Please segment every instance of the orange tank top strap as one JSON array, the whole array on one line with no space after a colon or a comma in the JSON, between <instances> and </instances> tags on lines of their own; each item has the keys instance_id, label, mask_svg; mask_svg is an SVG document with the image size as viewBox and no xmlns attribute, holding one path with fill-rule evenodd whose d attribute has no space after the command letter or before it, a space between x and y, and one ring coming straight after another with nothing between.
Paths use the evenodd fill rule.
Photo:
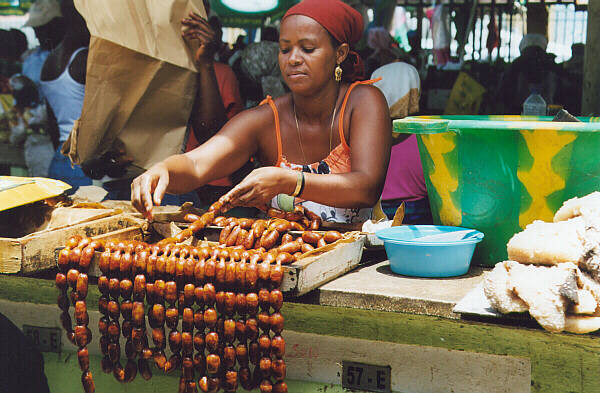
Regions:
<instances>
[{"instance_id":1,"label":"orange tank top strap","mask_svg":"<svg viewBox=\"0 0 600 393\"><path fill-rule=\"evenodd\" d=\"M274 116L275 130L276 134L277 146L277 161L275 165L277 167L279 167L282 161L282 145L280 127L279 116L278 111L271 96L267 94L267 97L262 101L261 101L259 105L262 105L266 103L270 106L273 112Z\"/></svg>"},{"instance_id":2,"label":"orange tank top strap","mask_svg":"<svg viewBox=\"0 0 600 393\"><path fill-rule=\"evenodd\" d=\"M381 77L375 79L362 81L356 81L351 84L346 93L343 100L342 105L340 109L339 122L339 135L341 143L345 150L350 150L350 148L346 141L343 128L343 122L345 110L346 105L351 92L356 85L363 84L372 84L382 79Z\"/></svg>"}]
</instances>

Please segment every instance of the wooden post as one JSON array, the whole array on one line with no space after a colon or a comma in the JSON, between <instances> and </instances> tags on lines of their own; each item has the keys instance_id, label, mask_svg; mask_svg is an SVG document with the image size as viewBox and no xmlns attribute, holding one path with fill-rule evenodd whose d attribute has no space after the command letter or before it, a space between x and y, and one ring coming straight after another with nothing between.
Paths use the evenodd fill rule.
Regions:
<instances>
[{"instance_id":1,"label":"wooden post","mask_svg":"<svg viewBox=\"0 0 600 393\"><path fill-rule=\"evenodd\" d=\"M583 82L582 111L582 115L586 116L591 114L600 115L600 71L596 57L600 51L600 33L598 30L598 25L600 22L600 0L590 0L588 4L587 36L586 41Z\"/></svg>"},{"instance_id":2,"label":"wooden post","mask_svg":"<svg viewBox=\"0 0 600 393\"><path fill-rule=\"evenodd\" d=\"M527 3L527 33L531 34L532 33L540 34L547 37L548 29L548 11L546 6L544 2L540 3Z\"/></svg>"},{"instance_id":3,"label":"wooden post","mask_svg":"<svg viewBox=\"0 0 600 393\"><path fill-rule=\"evenodd\" d=\"M471 8L470 12L469 17L467 28L465 32L464 39L460 45L458 49L458 59L462 63L465 52L465 46L468 41L468 37L472 28L474 28L474 24L476 11L478 2L478 0L472 0ZM475 41L473 37L473 55L474 51ZM472 58L474 58L474 54L473 56Z\"/></svg>"},{"instance_id":4,"label":"wooden post","mask_svg":"<svg viewBox=\"0 0 600 393\"><path fill-rule=\"evenodd\" d=\"M424 15L423 8L424 6L421 4L417 6L417 46L414 50L418 52L422 49L422 39L423 35L422 33L423 27L423 19Z\"/></svg>"}]
</instances>

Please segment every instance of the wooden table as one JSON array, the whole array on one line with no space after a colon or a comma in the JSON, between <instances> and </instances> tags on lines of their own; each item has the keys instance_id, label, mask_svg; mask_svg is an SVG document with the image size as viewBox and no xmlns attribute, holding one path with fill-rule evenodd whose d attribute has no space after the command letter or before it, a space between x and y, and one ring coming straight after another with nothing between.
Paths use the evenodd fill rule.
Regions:
<instances>
[{"instance_id":1,"label":"wooden table","mask_svg":"<svg viewBox=\"0 0 600 393\"><path fill-rule=\"evenodd\" d=\"M529 320L517 325L513 321L465 319L451 311L455 303L482 280L483 268L473 268L468 275L449 279L423 279L398 276L391 273L387 261L368 253L362 266L308 294L284 305L287 375L291 393L341 392L341 364L343 360L391 366L393 392L541 392L600 392L600 342L597 335L552 334L542 330ZM52 280L0 275L0 312L8 316L17 325L60 326L59 311L55 303L57 293ZM93 310L90 316L94 339L89 348L92 354L91 365L98 391L127 392L141 390L148 392L173 391L178 376L155 376L150 383L137 378L132 385L122 385L100 371L97 324L99 313ZM46 371L52 391L81 392L77 362L73 346L63 337L64 353L45 353ZM96 286L91 286L88 301L89 310L97 309L98 290Z\"/></svg>"}]
</instances>

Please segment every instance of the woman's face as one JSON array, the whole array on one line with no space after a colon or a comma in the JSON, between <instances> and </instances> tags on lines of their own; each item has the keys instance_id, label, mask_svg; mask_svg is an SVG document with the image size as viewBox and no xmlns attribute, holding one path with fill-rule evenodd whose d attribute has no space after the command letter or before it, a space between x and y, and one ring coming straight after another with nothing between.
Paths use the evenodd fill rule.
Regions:
<instances>
[{"instance_id":1,"label":"woman's face","mask_svg":"<svg viewBox=\"0 0 600 393\"><path fill-rule=\"evenodd\" d=\"M293 15L284 19L280 31L280 49L278 58L282 76L285 82L293 92L308 94L318 91L328 82L333 81L336 63L336 50L333 46L328 32L312 18L301 15Z\"/></svg>"}]
</instances>

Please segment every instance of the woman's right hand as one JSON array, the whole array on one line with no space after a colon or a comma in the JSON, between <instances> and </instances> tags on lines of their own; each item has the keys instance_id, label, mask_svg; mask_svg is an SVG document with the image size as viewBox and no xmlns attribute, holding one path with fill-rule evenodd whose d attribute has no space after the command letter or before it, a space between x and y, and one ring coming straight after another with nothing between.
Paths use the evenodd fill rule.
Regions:
<instances>
[{"instance_id":1,"label":"woman's right hand","mask_svg":"<svg viewBox=\"0 0 600 393\"><path fill-rule=\"evenodd\" d=\"M131 201L133 206L148 219L152 219L152 210L154 205L160 205L165 194L169 181L169 173L165 163L158 163L152 167L147 171L134 179L131 185Z\"/></svg>"}]
</instances>

